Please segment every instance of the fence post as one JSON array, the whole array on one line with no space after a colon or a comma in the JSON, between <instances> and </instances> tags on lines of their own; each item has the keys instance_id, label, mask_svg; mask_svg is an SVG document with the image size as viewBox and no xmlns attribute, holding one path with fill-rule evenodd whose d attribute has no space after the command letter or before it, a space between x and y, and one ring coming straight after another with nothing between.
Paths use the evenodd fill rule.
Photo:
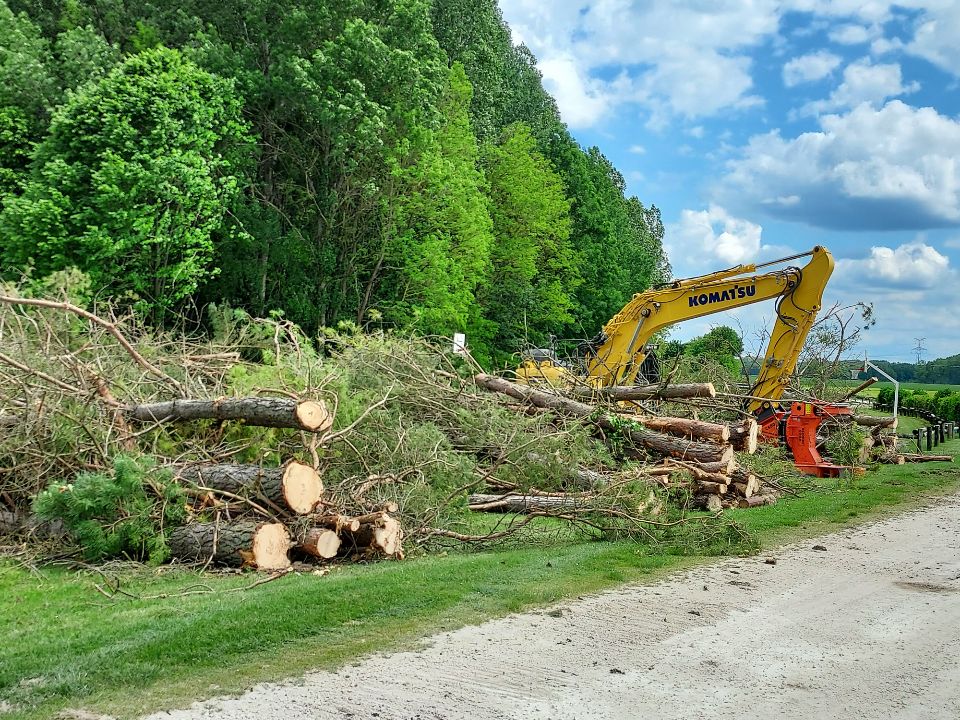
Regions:
<instances>
[{"instance_id":1,"label":"fence post","mask_svg":"<svg viewBox=\"0 0 960 720\"><path fill-rule=\"evenodd\" d=\"M926 450L929 451L933 449L933 434L932 430L929 426L925 428L926 438Z\"/></svg>"}]
</instances>

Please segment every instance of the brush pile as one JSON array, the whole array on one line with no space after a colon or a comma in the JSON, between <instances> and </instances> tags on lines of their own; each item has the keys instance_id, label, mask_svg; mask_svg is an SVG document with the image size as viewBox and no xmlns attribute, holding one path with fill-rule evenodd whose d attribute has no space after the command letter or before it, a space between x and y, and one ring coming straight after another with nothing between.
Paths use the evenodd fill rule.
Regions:
<instances>
[{"instance_id":1,"label":"brush pile","mask_svg":"<svg viewBox=\"0 0 960 720\"><path fill-rule=\"evenodd\" d=\"M585 402L547 393L548 405L531 399L537 390L480 374L469 361L423 340L344 327L318 339L305 338L290 322L252 318L234 309L210 308L204 337L156 331L106 307L86 309L83 303L22 297L9 288L0 293L0 534L6 543L84 554L89 561L114 557L281 569L293 563L404 557L405 553L500 543L549 543L575 535L669 545L690 553L744 552L754 542L737 524L719 514L688 513L692 508L757 503L760 478L735 460L733 446L755 450L755 425L647 416L648 425L620 411L619 401ZM691 392L687 387L658 388L651 401L665 392ZM491 382L504 382L511 392L489 392Z\"/></svg>"}]
</instances>

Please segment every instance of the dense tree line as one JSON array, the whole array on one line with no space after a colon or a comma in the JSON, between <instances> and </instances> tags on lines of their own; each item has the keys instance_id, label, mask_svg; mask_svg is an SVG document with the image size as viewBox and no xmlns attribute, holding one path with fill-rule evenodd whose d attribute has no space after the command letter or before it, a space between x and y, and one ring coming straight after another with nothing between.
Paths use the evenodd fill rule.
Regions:
<instances>
[{"instance_id":1,"label":"dense tree line","mask_svg":"<svg viewBox=\"0 0 960 720\"><path fill-rule=\"evenodd\" d=\"M659 210L625 194L624 179L597 148L581 149L562 122L526 47L514 45L494 0L345 0L335 3L282 0L185 0L174 4L133 0L0 0L0 274L9 279L76 267L88 274L97 293L149 312L156 322L208 302L226 302L256 313L281 312L310 331L344 321L447 335L464 330L479 358L502 360L525 342L541 343L550 335L589 337L631 296L667 276Z\"/></svg>"},{"instance_id":2,"label":"dense tree line","mask_svg":"<svg viewBox=\"0 0 960 720\"><path fill-rule=\"evenodd\" d=\"M960 354L948 357L940 358L920 364L874 360L875 364L901 382L909 382L935 384L960 384Z\"/></svg>"}]
</instances>

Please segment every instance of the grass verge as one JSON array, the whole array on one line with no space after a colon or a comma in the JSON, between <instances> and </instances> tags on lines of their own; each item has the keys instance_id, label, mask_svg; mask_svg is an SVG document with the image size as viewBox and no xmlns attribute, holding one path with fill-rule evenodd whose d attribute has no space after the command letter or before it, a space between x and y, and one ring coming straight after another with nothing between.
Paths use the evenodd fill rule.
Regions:
<instances>
[{"instance_id":1,"label":"grass verge","mask_svg":"<svg viewBox=\"0 0 960 720\"><path fill-rule=\"evenodd\" d=\"M292 575L248 591L224 592L250 584L252 576L209 578L167 568L123 573L124 588L134 594L160 596L150 600L108 601L93 588L98 575L51 569L36 572L8 563L0 566L0 715L5 720L51 718L64 708L83 708L131 718L164 707L182 706L199 697L236 692L254 682L288 677L312 668L336 667L368 652L404 646L427 634L600 590L625 582L647 579L697 560L628 543L579 542L556 546L428 557L405 562L339 568L326 577ZM960 489L960 466L941 464L886 466L857 479L823 480L818 490L766 507L729 512L768 547L788 540L814 535L924 501L932 495ZM198 582L214 588L216 593L169 597L197 587ZM944 452L960 453L960 440L941 446Z\"/></svg>"}]
</instances>

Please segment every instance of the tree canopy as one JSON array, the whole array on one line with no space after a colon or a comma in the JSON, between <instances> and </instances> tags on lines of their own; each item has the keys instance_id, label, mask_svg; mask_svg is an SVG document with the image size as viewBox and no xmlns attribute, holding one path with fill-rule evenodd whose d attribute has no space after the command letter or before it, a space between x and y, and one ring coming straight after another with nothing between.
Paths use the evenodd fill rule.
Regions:
<instances>
[{"instance_id":1,"label":"tree canopy","mask_svg":"<svg viewBox=\"0 0 960 720\"><path fill-rule=\"evenodd\" d=\"M526 344L542 345L551 336L589 338L634 294L667 277L670 270L662 249L663 226L656 207L626 195L624 179L598 148L581 148L563 123L526 46L515 46L494 0L348 0L334 4L283 0L185 0L179 3L102 0L0 0L0 231L5 239L0 277L44 276L73 266L88 273L98 294L151 311L155 320L213 301L260 313L280 313L311 331L346 321L445 335L465 331L477 357L502 363Z\"/></svg>"}]
</instances>

